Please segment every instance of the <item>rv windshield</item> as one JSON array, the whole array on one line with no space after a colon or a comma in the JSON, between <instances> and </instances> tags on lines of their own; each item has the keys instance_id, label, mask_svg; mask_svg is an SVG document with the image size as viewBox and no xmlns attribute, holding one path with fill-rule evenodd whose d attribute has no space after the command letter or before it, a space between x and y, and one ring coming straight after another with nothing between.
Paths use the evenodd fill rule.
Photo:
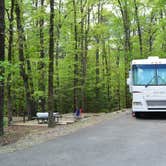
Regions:
<instances>
[{"instance_id":1,"label":"rv windshield","mask_svg":"<svg viewBox=\"0 0 166 166\"><path fill-rule=\"evenodd\" d=\"M133 85L140 86L151 86L166 85L166 64L147 65L143 65L137 64L139 65L134 65L132 66L133 76Z\"/></svg>"}]
</instances>

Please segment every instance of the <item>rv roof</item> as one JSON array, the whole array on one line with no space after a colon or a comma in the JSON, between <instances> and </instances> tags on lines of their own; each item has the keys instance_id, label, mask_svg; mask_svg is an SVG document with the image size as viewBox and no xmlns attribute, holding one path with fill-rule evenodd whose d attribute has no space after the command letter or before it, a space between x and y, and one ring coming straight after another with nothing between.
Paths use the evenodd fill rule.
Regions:
<instances>
[{"instance_id":1,"label":"rv roof","mask_svg":"<svg viewBox=\"0 0 166 166\"><path fill-rule=\"evenodd\" d=\"M137 64L166 64L166 59L164 58L160 59L159 57L149 57L146 59L142 59L132 60L132 65Z\"/></svg>"}]
</instances>

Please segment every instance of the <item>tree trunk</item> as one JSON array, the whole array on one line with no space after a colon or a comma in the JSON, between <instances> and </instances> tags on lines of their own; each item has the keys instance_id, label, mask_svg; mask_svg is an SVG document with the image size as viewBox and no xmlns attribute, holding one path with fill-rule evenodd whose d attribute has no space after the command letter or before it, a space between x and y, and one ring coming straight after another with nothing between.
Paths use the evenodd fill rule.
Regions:
<instances>
[{"instance_id":1,"label":"tree trunk","mask_svg":"<svg viewBox=\"0 0 166 166\"><path fill-rule=\"evenodd\" d=\"M28 74L26 72L26 64L24 54L24 41L23 28L21 20L21 12L20 7L18 1L16 3L16 16L17 26L18 36L19 52L20 68L20 74L23 79L25 91L26 99L26 108L28 115L28 120L31 120L32 117L31 112L31 97L29 85L28 80L29 82Z\"/></svg>"},{"instance_id":2,"label":"tree trunk","mask_svg":"<svg viewBox=\"0 0 166 166\"><path fill-rule=\"evenodd\" d=\"M5 11L4 13L5 8L5 4L4 0L0 0L0 61L2 61L2 63L5 59ZM4 80L2 77L0 80L0 135L1 137L4 133L3 119L4 109ZM4 72L4 68L2 67L0 67L0 76L3 76Z\"/></svg>"},{"instance_id":3,"label":"tree trunk","mask_svg":"<svg viewBox=\"0 0 166 166\"><path fill-rule=\"evenodd\" d=\"M150 20L151 22L150 21L149 34L149 42L148 40L149 44L149 54L150 56L152 52L153 40L153 36L152 25L154 17L154 13L152 11Z\"/></svg>"},{"instance_id":4,"label":"tree trunk","mask_svg":"<svg viewBox=\"0 0 166 166\"><path fill-rule=\"evenodd\" d=\"M56 83L55 94L56 98L55 103L56 101L55 106L55 107L57 110L61 110L61 105L60 100L59 96L60 97L59 93L61 92L59 91L60 85L59 70L59 56L60 48L59 50L60 45L59 43L61 35L61 30L62 24L61 19L62 15L61 11L63 8L62 4L62 0L59 0L58 13L58 22L55 24L57 24L56 28L57 26L56 41L56 50L55 63L56 67L55 65L56 73L55 72L56 76Z\"/></svg>"},{"instance_id":5,"label":"tree trunk","mask_svg":"<svg viewBox=\"0 0 166 166\"><path fill-rule=\"evenodd\" d=\"M135 15L137 26L138 33L139 39L140 53L141 57L143 52L142 38L142 34L141 30L139 17L138 14L138 9L136 0L134 0L135 11Z\"/></svg>"},{"instance_id":6,"label":"tree trunk","mask_svg":"<svg viewBox=\"0 0 166 166\"><path fill-rule=\"evenodd\" d=\"M165 34L164 39L162 44L162 48L163 52L166 52L166 36ZM164 13L162 9L160 11L160 19L163 20L164 18L163 14L164 16ZM162 25L162 30L164 33L165 29L165 25Z\"/></svg>"},{"instance_id":7,"label":"tree trunk","mask_svg":"<svg viewBox=\"0 0 166 166\"><path fill-rule=\"evenodd\" d=\"M78 49L78 35L77 37L78 33L77 26L77 20L76 22L77 18L77 11L76 4L75 0L73 0L73 5L74 15L73 20L74 18L73 22L74 20L74 37L75 41L74 46L75 53L74 58L74 111L79 107L78 102L78 86L77 88L78 84L78 51L77 53Z\"/></svg>"},{"instance_id":8,"label":"tree trunk","mask_svg":"<svg viewBox=\"0 0 166 166\"><path fill-rule=\"evenodd\" d=\"M98 105L99 107L99 93L100 89L99 86L100 80L99 73L100 75L99 65L100 61L99 63L99 45L100 43L99 36L97 33L96 40L96 79L95 88L96 102L96 111L100 111L97 109L99 109ZM97 23L100 24L100 18L101 16L100 13L101 15L100 10L101 6L100 1L101 0L99 0L98 7L97 19Z\"/></svg>"},{"instance_id":9,"label":"tree trunk","mask_svg":"<svg viewBox=\"0 0 166 166\"><path fill-rule=\"evenodd\" d=\"M36 102L34 98L33 99L32 94L34 94L34 88L32 70L31 63L29 57L30 59L29 54L30 56L28 49L26 52L26 59L27 69L28 81L29 85L30 97L30 102L31 112L31 116L34 117L36 116ZM27 48L27 45L25 44L25 48ZM25 40L23 41L25 42Z\"/></svg>"},{"instance_id":10,"label":"tree trunk","mask_svg":"<svg viewBox=\"0 0 166 166\"><path fill-rule=\"evenodd\" d=\"M14 6L15 0L11 0L11 6L9 18L9 40L8 55L8 61L11 65L12 62L13 44L13 28L14 12ZM11 73L9 73L7 77L7 99L8 103L7 101L8 118L8 125L10 126L12 122L12 104L11 89Z\"/></svg>"},{"instance_id":11,"label":"tree trunk","mask_svg":"<svg viewBox=\"0 0 166 166\"><path fill-rule=\"evenodd\" d=\"M131 50L130 33L130 23L128 10L127 5L128 7L126 0L125 1L124 5L123 6L120 0L118 0L119 5L122 17L124 32L124 53L125 51L124 55L125 69L125 94L124 92L125 96L125 107L128 108L131 106L131 102L129 92L129 88L126 82L126 81L128 77L128 72L130 65L130 63L129 63L131 59Z\"/></svg>"},{"instance_id":12,"label":"tree trunk","mask_svg":"<svg viewBox=\"0 0 166 166\"><path fill-rule=\"evenodd\" d=\"M44 50L44 34L43 30L44 26L44 19L42 16L39 21L39 26L40 30L39 28L40 38L40 57L39 70L40 74L39 81L39 90L43 92L44 95L45 91L45 68L44 59L45 55ZM45 100L45 96L43 95L44 96L40 96L39 99L39 109L42 111L40 112L45 112L46 108L45 107L46 102ZM44 0L41 0L41 9L43 9L44 5Z\"/></svg>"},{"instance_id":13,"label":"tree trunk","mask_svg":"<svg viewBox=\"0 0 166 166\"><path fill-rule=\"evenodd\" d=\"M151 22L150 21L149 34L149 53L150 57L153 53L152 54L153 50L153 45L155 37L156 36L154 36L157 30L157 28L155 29L153 29L153 25L155 24L155 15L152 11L150 20Z\"/></svg>"},{"instance_id":14,"label":"tree trunk","mask_svg":"<svg viewBox=\"0 0 166 166\"><path fill-rule=\"evenodd\" d=\"M85 49L86 49L84 45L85 45L85 26L84 28L85 23L84 12L84 8L85 4L83 4L83 0L81 0L80 8L81 18L81 24L80 22L81 26L80 31L81 36L80 38L81 52L80 56L81 54L81 71L82 69L81 74L81 106L84 111L85 111L85 87L86 71L86 60Z\"/></svg>"},{"instance_id":15,"label":"tree trunk","mask_svg":"<svg viewBox=\"0 0 166 166\"><path fill-rule=\"evenodd\" d=\"M162 48L163 52L166 52L166 36L165 34L164 39L162 44ZM164 16L164 12L161 8L160 14L160 18L162 21L165 17ZM162 31L165 32L165 25L162 26Z\"/></svg>"},{"instance_id":16,"label":"tree trunk","mask_svg":"<svg viewBox=\"0 0 166 166\"><path fill-rule=\"evenodd\" d=\"M118 110L122 109L121 108L121 104L120 91L120 73L119 69L120 61L120 55L119 57L120 53L120 49L118 47L118 52L116 60L116 66L118 71L117 75L118 73L117 78L117 80L118 84L116 93L118 101Z\"/></svg>"},{"instance_id":17,"label":"tree trunk","mask_svg":"<svg viewBox=\"0 0 166 166\"><path fill-rule=\"evenodd\" d=\"M87 18L85 24L85 35L84 40L85 38L84 43L85 41L84 48L84 57L82 62L83 64L83 72L82 70L83 74L83 83L82 83L84 86L82 94L82 103L83 101L82 105L82 108L85 113L87 110L87 106L86 91L85 89L86 83L87 63L88 48L89 38L88 40L89 36L88 38L90 27L90 9L88 6L88 11Z\"/></svg>"},{"instance_id":18,"label":"tree trunk","mask_svg":"<svg viewBox=\"0 0 166 166\"><path fill-rule=\"evenodd\" d=\"M107 81L106 84L107 90L107 94L108 108L111 112L112 108L111 104L112 106L111 101L111 85L110 87L111 76L110 69L111 71L110 67L110 63L108 58L110 57L108 57L110 55L110 49L108 52L108 56L107 55L106 49L106 45L105 41L102 41L103 49L103 57L105 65L106 76L107 78L106 77Z\"/></svg>"},{"instance_id":19,"label":"tree trunk","mask_svg":"<svg viewBox=\"0 0 166 166\"><path fill-rule=\"evenodd\" d=\"M48 110L49 114L48 123L48 127L54 127L54 121L53 117L54 107L54 98L53 91L54 93L53 87L53 83L54 67L54 0L50 0L50 22L49 37L50 35L49 42L49 69L48 76L49 74L48 79Z\"/></svg>"}]
</instances>

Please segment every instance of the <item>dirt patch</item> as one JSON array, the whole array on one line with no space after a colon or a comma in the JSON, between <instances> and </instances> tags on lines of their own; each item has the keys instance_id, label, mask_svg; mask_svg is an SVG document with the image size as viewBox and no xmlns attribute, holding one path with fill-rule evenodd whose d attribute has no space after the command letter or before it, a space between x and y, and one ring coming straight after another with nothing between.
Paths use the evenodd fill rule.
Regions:
<instances>
[{"instance_id":1,"label":"dirt patch","mask_svg":"<svg viewBox=\"0 0 166 166\"><path fill-rule=\"evenodd\" d=\"M3 146L10 144L12 144L16 142L27 135L31 133L35 133L37 131L42 131L46 128L45 127L31 126L12 126L8 127L4 129L4 134L5 132L4 136L0 137L0 145Z\"/></svg>"}]
</instances>

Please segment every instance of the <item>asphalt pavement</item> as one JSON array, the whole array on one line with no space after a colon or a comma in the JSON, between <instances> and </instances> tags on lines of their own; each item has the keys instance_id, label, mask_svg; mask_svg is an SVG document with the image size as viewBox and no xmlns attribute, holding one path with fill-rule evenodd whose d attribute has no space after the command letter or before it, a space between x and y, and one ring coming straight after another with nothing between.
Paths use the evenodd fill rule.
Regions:
<instances>
[{"instance_id":1,"label":"asphalt pavement","mask_svg":"<svg viewBox=\"0 0 166 166\"><path fill-rule=\"evenodd\" d=\"M57 138L54 140L41 144L35 146L24 150L18 151L11 153L0 154L0 166L166 166L166 118L164 119L156 118L158 119L136 119L132 117L129 113L121 113L111 120L83 129L71 134Z\"/></svg>"}]
</instances>

